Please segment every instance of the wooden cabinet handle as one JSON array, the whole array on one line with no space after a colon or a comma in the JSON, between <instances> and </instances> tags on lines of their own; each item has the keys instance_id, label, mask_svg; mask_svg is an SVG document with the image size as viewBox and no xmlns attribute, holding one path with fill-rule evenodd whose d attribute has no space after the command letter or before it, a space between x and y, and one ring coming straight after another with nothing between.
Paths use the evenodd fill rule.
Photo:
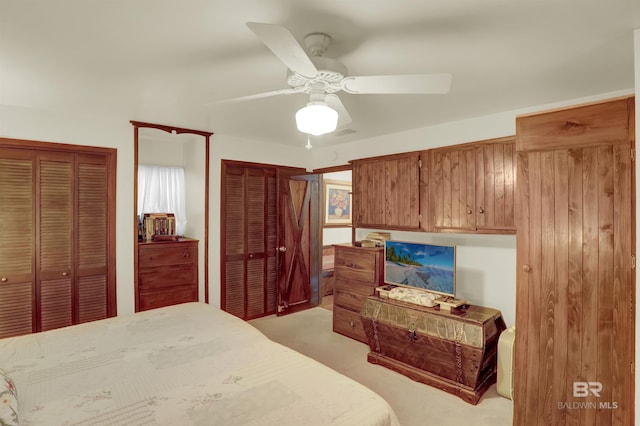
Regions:
<instances>
[{"instance_id":1,"label":"wooden cabinet handle","mask_svg":"<svg viewBox=\"0 0 640 426\"><path fill-rule=\"evenodd\" d=\"M382 214L385 212L382 210L383 209L379 210L379 212L377 213Z\"/></svg>"},{"instance_id":2,"label":"wooden cabinet handle","mask_svg":"<svg viewBox=\"0 0 640 426\"><path fill-rule=\"evenodd\" d=\"M472 214L472 210L470 209L468 209L467 212L467 214Z\"/></svg>"},{"instance_id":3,"label":"wooden cabinet handle","mask_svg":"<svg viewBox=\"0 0 640 426\"><path fill-rule=\"evenodd\" d=\"M66 276L65 277L69 275L70 274L66 271L62 273L62 276Z\"/></svg>"},{"instance_id":4,"label":"wooden cabinet handle","mask_svg":"<svg viewBox=\"0 0 640 426\"><path fill-rule=\"evenodd\" d=\"M2 277L0 280L2 282L7 282L8 280L8 278L6 277Z\"/></svg>"},{"instance_id":5,"label":"wooden cabinet handle","mask_svg":"<svg viewBox=\"0 0 640 426\"><path fill-rule=\"evenodd\" d=\"M484 213L484 209L482 207L479 209L479 213Z\"/></svg>"},{"instance_id":6,"label":"wooden cabinet handle","mask_svg":"<svg viewBox=\"0 0 640 426\"><path fill-rule=\"evenodd\" d=\"M526 264L522 266L522 270L527 273L531 271L531 267L528 265Z\"/></svg>"}]
</instances>

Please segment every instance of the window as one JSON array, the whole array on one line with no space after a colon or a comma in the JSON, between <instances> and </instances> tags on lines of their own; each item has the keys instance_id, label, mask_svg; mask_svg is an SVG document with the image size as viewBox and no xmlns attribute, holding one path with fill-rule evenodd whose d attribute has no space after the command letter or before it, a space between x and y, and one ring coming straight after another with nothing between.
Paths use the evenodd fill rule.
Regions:
<instances>
[{"instance_id":1,"label":"window","mask_svg":"<svg viewBox=\"0 0 640 426\"><path fill-rule=\"evenodd\" d=\"M138 165L138 203L137 210L140 215L147 213L174 213L176 220L176 233L179 235L184 235L186 224L185 189L184 169L179 167L173 167L149 165Z\"/></svg>"}]
</instances>

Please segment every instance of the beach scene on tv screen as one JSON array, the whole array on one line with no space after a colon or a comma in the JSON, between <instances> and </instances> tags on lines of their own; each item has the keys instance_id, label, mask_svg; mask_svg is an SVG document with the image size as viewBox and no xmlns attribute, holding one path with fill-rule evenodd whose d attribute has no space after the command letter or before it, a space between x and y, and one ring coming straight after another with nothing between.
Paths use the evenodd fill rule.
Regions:
<instances>
[{"instance_id":1,"label":"beach scene on tv screen","mask_svg":"<svg viewBox=\"0 0 640 426\"><path fill-rule=\"evenodd\" d=\"M402 242L386 241L385 248L385 282L405 285L447 294L454 295L455 271L455 248L451 246L444 246Z\"/></svg>"}]
</instances>

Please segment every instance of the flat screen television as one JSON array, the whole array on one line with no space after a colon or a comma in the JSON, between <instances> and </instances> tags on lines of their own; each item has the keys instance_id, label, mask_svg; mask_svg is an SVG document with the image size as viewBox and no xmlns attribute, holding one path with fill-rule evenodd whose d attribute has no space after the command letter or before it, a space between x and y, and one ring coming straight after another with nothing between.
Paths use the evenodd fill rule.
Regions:
<instances>
[{"instance_id":1,"label":"flat screen television","mask_svg":"<svg viewBox=\"0 0 640 426\"><path fill-rule=\"evenodd\" d=\"M417 288L448 296L455 297L456 283L456 248L453 246L386 240L385 248L384 282L388 284Z\"/></svg>"}]
</instances>

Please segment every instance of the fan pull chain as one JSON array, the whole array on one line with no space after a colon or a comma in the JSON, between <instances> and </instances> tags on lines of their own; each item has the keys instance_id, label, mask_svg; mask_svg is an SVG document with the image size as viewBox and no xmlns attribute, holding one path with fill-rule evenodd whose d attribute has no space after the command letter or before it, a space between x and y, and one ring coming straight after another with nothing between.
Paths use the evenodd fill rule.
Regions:
<instances>
[{"instance_id":1,"label":"fan pull chain","mask_svg":"<svg viewBox=\"0 0 640 426\"><path fill-rule=\"evenodd\" d=\"M307 134L307 144L305 146L309 151L312 147L310 140L310 134Z\"/></svg>"}]
</instances>

